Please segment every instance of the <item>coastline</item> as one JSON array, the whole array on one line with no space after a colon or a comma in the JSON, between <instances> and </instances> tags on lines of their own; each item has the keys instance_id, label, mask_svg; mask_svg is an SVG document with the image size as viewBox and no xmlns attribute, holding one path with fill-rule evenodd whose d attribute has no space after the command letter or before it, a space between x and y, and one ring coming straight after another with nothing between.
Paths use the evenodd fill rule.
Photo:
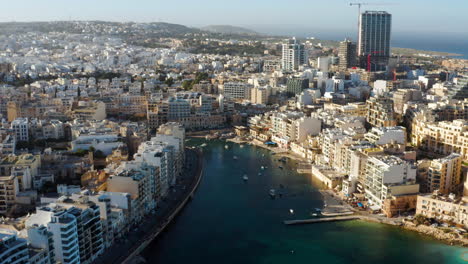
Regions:
<instances>
[{"instance_id":1,"label":"coastline","mask_svg":"<svg viewBox=\"0 0 468 264\"><path fill-rule=\"evenodd\" d=\"M194 149L197 157L197 169L195 177L196 178L195 182L190 191L183 200L166 219L163 225L155 230L144 239L138 247L133 250L131 254L126 257L121 263L124 264L131 264L145 262L144 258L140 255L147 246L154 240L171 224L173 219L184 209L187 204L193 197L196 190L197 190L202 178L203 170L203 155L200 150Z\"/></svg>"},{"instance_id":2,"label":"coastline","mask_svg":"<svg viewBox=\"0 0 468 264\"><path fill-rule=\"evenodd\" d=\"M466 247L468 247L468 240L462 236L457 237L452 233L445 233L442 229L436 228L430 226L422 225L417 226L411 222L406 221L402 218L389 218L367 213L366 211L358 211L352 207L337 194L330 189L319 190L326 205L333 203L335 208L329 210L328 215L338 214L346 214L350 210L362 221L377 223L395 226L405 230L415 232L437 240L449 245L456 245ZM307 160L296 155L287 150L276 148L266 146L255 140L251 141L242 140L237 138L232 138L230 139L226 139L227 142L232 142L238 144L248 144L260 147L275 152L275 155L287 157L297 162L306 162ZM301 172L305 174L309 174L313 177L312 173L307 173Z\"/></svg>"}]
</instances>

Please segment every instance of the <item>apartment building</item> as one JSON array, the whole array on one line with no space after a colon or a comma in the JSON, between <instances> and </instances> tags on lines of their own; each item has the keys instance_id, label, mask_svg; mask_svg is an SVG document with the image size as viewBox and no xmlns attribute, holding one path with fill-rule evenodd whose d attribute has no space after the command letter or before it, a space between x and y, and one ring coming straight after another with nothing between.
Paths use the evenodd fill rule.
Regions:
<instances>
[{"instance_id":1,"label":"apartment building","mask_svg":"<svg viewBox=\"0 0 468 264\"><path fill-rule=\"evenodd\" d=\"M411 194L415 194L419 192L419 185L415 183L416 181L416 167L409 163L397 157L384 155L386 156L372 156L367 159L366 168L365 196L370 204L380 208L382 207L384 200L389 198L393 195Z\"/></svg>"},{"instance_id":2,"label":"apartment building","mask_svg":"<svg viewBox=\"0 0 468 264\"><path fill-rule=\"evenodd\" d=\"M391 99L380 97L371 97L366 101L367 107L367 122L373 126L380 127L392 127L397 125L397 121L394 114L394 109L393 102Z\"/></svg>"},{"instance_id":3,"label":"apartment building","mask_svg":"<svg viewBox=\"0 0 468 264\"><path fill-rule=\"evenodd\" d=\"M415 120L412 125L412 131L411 140L413 144L425 151L432 152L443 155L448 155L452 153L458 153L462 155L463 161L468 161L468 121L459 119L451 122L447 121L435 122L427 122L420 120Z\"/></svg>"},{"instance_id":4,"label":"apartment building","mask_svg":"<svg viewBox=\"0 0 468 264\"><path fill-rule=\"evenodd\" d=\"M0 263L11 264L25 264L29 263L29 255L27 243L26 239L20 238L18 237L16 232L11 230L5 229L0 229Z\"/></svg>"},{"instance_id":5,"label":"apartment building","mask_svg":"<svg viewBox=\"0 0 468 264\"><path fill-rule=\"evenodd\" d=\"M462 158L460 154L454 153L440 159L418 161L418 180L421 185L421 192L426 193L432 193L437 190L439 194L459 193L461 189L462 179Z\"/></svg>"},{"instance_id":6,"label":"apartment building","mask_svg":"<svg viewBox=\"0 0 468 264\"><path fill-rule=\"evenodd\" d=\"M466 197L460 198L456 198L455 195L445 195L445 196L434 194L427 194L423 195L418 195L417 199L416 214L420 214L426 217L431 218L435 218L441 221L453 222L464 226L468 229L468 202Z\"/></svg>"}]
</instances>

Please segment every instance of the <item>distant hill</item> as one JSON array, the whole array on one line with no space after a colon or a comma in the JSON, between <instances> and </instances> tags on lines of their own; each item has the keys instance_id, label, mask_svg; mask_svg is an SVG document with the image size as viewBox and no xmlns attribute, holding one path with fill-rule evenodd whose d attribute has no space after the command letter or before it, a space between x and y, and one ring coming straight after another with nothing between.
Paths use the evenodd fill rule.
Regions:
<instances>
[{"instance_id":1,"label":"distant hill","mask_svg":"<svg viewBox=\"0 0 468 264\"><path fill-rule=\"evenodd\" d=\"M211 26L207 26L200 28L203 30L215 33L226 34L247 35L259 35L261 34L257 32L246 28L236 26L226 25L209 25Z\"/></svg>"}]
</instances>

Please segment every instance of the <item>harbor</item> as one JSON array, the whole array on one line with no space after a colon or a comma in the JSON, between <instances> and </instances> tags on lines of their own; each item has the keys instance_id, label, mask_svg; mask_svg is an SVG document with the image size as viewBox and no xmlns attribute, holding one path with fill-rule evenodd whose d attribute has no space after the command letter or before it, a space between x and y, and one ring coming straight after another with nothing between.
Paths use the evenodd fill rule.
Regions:
<instances>
[{"instance_id":1,"label":"harbor","mask_svg":"<svg viewBox=\"0 0 468 264\"><path fill-rule=\"evenodd\" d=\"M283 162L277 160L282 157L277 154L271 156L271 151L247 144L242 147L238 144L219 140L192 139L189 144L198 146L207 143L203 150L203 176L195 197L184 209L168 228L140 254L147 263L263 263L279 264L284 263L303 263L313 258L317 263L361 263L349 261L349 255L361 259L366 259L366 263L401 263L406 264L423 263L430 264L446 263L450 264L465 263L459 257L465 248L447 245L414 232L409 232L395 226L358 220L328 221L317 224L285 225L284 221L293 220L326 218L312 215L318 209L325 213L327 207L333 208L332 196L326 199L309 175L296 173L296 163L291 160ZM270 197L270 189L275 189L275 198ZM248 175L248 181L243 180L243 174ZM262 171L261 166L268 167ZM389 258L389 252L394 253Z\"/></svg>"}]
</instances>

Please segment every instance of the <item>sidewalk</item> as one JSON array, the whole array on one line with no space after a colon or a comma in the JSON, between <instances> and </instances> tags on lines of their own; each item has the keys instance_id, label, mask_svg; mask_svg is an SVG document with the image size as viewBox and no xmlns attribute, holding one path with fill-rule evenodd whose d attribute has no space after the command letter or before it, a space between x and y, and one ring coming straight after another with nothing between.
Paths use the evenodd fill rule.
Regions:
<instances>
[{"instance_id":1,"label":"sidewalk","mask_svg":"<svg viewBox=\"0 0 468 264\"><path fill-rule=\"evenodd\" d=\"M111 247L105 250L103 255L96 259L93 263L121 263L125 260L146 241L153 235L161 231L173 218L169 219L175 211L184 201L193 189L201 175L202 158L199 154L193 150L187 150L186 155L186 166L178 184L172 188L167 198L159 203L160 208L156 209L156 213L147 216L138 226L131 229L129 233L124 235L125 240L119 242L115 241Z\"/></svg>"}]
</instances>

